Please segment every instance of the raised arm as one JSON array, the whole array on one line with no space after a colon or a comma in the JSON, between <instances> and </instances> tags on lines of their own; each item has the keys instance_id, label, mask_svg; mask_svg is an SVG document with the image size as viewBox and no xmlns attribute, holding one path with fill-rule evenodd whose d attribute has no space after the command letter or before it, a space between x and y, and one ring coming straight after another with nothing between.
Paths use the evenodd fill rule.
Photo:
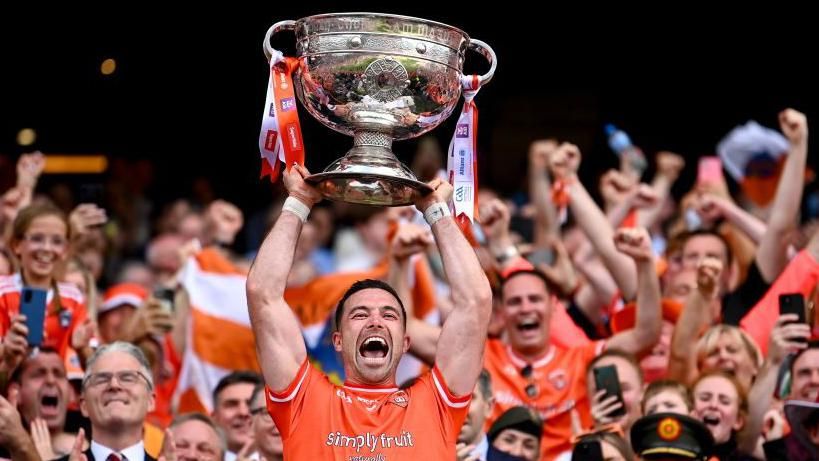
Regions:
<instances>
[{"instance_id":1,"label":"raised arm","mask_svg":"<svg viewBox=\"0 0 819 461\"><path fill-rule=\"evenodd\" d=\"M690 385L696 377L697 371L695 345L702 330L713 323L714 314L711 308L718 294L717 286L723 269L721 261L711 257L705 257L699 264L697 268L697 288L689 295L682 312L676 324L672 338L669 364L667 378Z\"/></svg>"},{"instance_id":2,"label":"raised arm","mask_svg":"<svg viewBox=\"0 0 819 461\"><path fill-rule=\"evenodd\" d=\"M703 193L697 200L696 209L698 214L705 220L713 223L721 218L725 219L750 238L755 244L759 244L766 231L766 224L761 220L744 210L730 199L713 193Z\"/></svg>"},{"instance_id":3,"label":"raised arm","mask_svg":"<svg viewBox=\"0 0 819 461\"><path fill-rule=\"evenodd\" d=\"M787 248L789 240L786 235L795 226L803 192L805 171L807 156L808 129L805 115L792 109L787 109L778 115L781 129L790 142L790 147L771 208L771 214L768 221L768 226L761 240L756 255L756 263L764 280L770 283L781 273L788 261Z\"/></svg>"},{"instance_id":4,"label":"raised arm","mask_svg":"<svg viewBox=\"0 0 819 461\"><path fill-rule=\"evenodd\" d=\"M810 334L810 327L806 324L795 323L799 318L794 314L787 314L780 317L770 334L767 357L755 379L748 395L749 408L747 421L737 438L739 453L752 454L763 429L764 418L774 401L774 393L779 370L788 354L795 353L807 347Z\"/></svg>"},{"instance_id":5,"label":"raised arm","mask_svg":"<svg viewBox=\"0 0 819 461\"><path fill-rule=\"evenodd\" d=\"M661 305L659 281L656 272L650 236L644 228L619 229L614 239L618 250L633 259L637 268L637 284L636 319L634 328L620 333L608 339L607 348L622 350L636 355L652 348L659 340L662 326Z\"/></svg>"},{"instance_id":6,"label":"raised arm","mask_svg":"<svg viewBox=\"0 0 819 461\"><path fill-rule=\"evenodd\" d=\"M571 210L578 224L587 236L607 268L612 274L625 299L632 299L636 292L635 270L633 261L627 256L619 252L614 245L614 231L607 218L597 205L577 178L576 174L580 159L580 152L574 144L563 143L550 157L550 168L554 176L566 182Z\"/></svg>"},{"instance_id":7,"label":"raised arm","mask_svg":"<svg viewBox=\"0 0 819 461\"><path fill-rule=\"evenodd\" d=\"M284 182L289 194L278 220L263 242L249 272L246 286L250 318L255 336L257 352L266 383L273 391L283 391L291 384L307 355L297 318L283 298L289 272L292 266L296 247L303 223L310 208L322 199L319 192L303 180L310 173L303 167L295 165L284 173Z\"/></svg>"},{"instance_id":8,"label":"raised arm","mask_svg":"<svg viewBox=\"0 0 819 461\"><path fill-rule=\"evenodd\" d=\"M426 364L431 366L434 364L438 338L441 330L440 326L432 325L415 317L412 295L407 282L411 275L413 255L423 253L434 241L428 229L411 223L401 224L391 242L388 261L388 282L396 291L399 295L407 313L407 332L410 338L410 353Z\"/></svg>"},{"instance_id":9,"label":"raised arm","mask_svg":"<svg viewBox=\"0 0 819 461\"><path fill-rule=\"evenodd\" d=\"M530 145L529 154L529 167L528 176L530 201L534 205L535 213L534 223L535 227L533 243L537 246L544 246L548 235L558 235L560 225L554 204L551 199L551 183L548 176L548 158L551 152L558 147L554 140L537 140Z\"/></svg>"},{"instance_id":10,"label":"raised arm","mask_svg":"<svg viewBox=\"0 0 819 461\"><path fill-rule=\"evenodd\" d=\"M652 206L638 213L638 224L643 227L651 228L656 224L662 213L665 203L669 196L673 185L676 181L685 165L683 157L672 152L663 151L656 154L656 160L655 158L657 170L651 185L657 197L656 203Z\"/></svg>"},{"instance_id":11,"label":"raised arm","mask_svg":"<svg viewBox=\"0 0 819 461\"><path fill-rule=\"evenodd\" d=\"M452 193L452 186L438 178L429 183L434 192L416 202L417 209L423 210L430 225L443 261L444 271L451 290L454 305L442 328L437 347L436 364L446 381L450 391L456 395L466 395L472 392L482 367L484 347L491 310L491 292L488 281L473 250L461 232L453 218L449 216L440 216L441 212L448 214L447 202Z\"/></svg>"}]
</instances>

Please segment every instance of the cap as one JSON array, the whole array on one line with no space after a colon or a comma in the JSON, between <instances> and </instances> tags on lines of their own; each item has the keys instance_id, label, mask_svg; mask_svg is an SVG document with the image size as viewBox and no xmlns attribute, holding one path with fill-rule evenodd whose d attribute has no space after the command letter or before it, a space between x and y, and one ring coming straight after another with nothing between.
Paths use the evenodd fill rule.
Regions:
<instances>
[{"instance_id":1,"label":"cap","mask_svg":"<svg viewBox=\"0 0 819 461\"><path fill-rule=\"evenodd\" d=\"M714 440L709 430L699 421L686 415L674 413L657 413L638 419L633 425L630 432L632 445L636 454L645 459L670 458L704 460L711 454L714 444Z\"/></svg>"}]
</instances>

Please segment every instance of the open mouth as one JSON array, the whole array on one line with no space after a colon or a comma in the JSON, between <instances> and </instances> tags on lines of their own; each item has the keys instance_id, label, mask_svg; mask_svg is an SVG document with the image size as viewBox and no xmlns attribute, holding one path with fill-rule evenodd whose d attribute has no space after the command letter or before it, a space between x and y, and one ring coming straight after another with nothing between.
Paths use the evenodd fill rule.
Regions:
<instances>
[{"instance_id":1,"label":"open mouth","mask_svg":"<svg viewBox=\"0 0 819 461\"><path fill-rule=\"evenodd\" d=\"M54 416L58 414L60 400L58 395L42 395L40 402L40 412L42 417Z\"/></svg>"},{"instance_id":2,"label":"open mouth","mask_svg":"<svg viewBox=\"0 0 819 461\"><path fill-rule=\"evenodd\" d=\"M537 331L540 326L540 322L535 319L529 319L522 321L518 322L517 327L519 331L524 332L530 332Z\"/></svg>"},{"instance_id":3,"label":"open mouth","mask_svg":"<svg viewBox=\"0 0 819 461\"><path fill-rule=\"evenodd\" d=\"M721 421L720 417L716 415L708 414L710 415L704 415L702 419L703 424L710 427L714 427L719 425Z\"/></svg>"},{"instance_id":4,"label":"open mouth","mask_svg":"<svg viewBox=\"0 0 819 461\"><path fill-rule=\"evenodd\" d=\"M377 359L386 357L389 351L389 347L387 342L384 338L378 337L370 337L365 339L359 348L359 352L363 358L368 358Z\"/></svg>"}]
</instances>

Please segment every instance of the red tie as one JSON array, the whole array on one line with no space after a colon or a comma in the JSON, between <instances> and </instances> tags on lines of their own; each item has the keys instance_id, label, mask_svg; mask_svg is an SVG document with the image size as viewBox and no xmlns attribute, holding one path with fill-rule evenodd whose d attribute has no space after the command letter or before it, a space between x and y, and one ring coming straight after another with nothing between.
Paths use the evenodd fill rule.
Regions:
<instances>
[{"instance_id":1,"label":"red tie","mask_svg":"<svg viewBox=\"0 0 819 461\"><path fill-rule=\"evenodd\" d=\"M105 461L123 461L121 457L117 454L115 453L111 453L107 458L107 460Z\"/></svg>"}]
</instances>

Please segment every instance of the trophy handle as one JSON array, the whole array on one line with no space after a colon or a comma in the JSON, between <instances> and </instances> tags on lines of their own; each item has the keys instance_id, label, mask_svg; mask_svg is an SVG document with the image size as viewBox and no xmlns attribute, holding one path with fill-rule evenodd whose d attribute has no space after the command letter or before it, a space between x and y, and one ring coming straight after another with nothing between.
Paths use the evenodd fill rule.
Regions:
<instances>
[{"instance_id":1,"label":"trophy handle","mask_svg":"<svg viewBox=\"0 0 819 461\"><path fill-rule=\"evenodd\" d=\"M468 48L479 53L486 58L490 65L490 68L488 72L478 77L480 87L487 83L493 78L497 65L497 58L495 53L489 45L482 41L475 39L471 39Z\"/></svg>"},{"instance_id":2,"label":"trophy handle","mask_svg":"<svg viewBox=\"0 0 819 461\"><path fill-rule=\"evenodd\" d=\"M263 49L268 61L270 61L273 56L279 52L272 47L270 41L272 36L283 30L295 30L296 21L290 20L284 20L276 23L268 29L263 42Z\"/></svg>"}]
</instances>

